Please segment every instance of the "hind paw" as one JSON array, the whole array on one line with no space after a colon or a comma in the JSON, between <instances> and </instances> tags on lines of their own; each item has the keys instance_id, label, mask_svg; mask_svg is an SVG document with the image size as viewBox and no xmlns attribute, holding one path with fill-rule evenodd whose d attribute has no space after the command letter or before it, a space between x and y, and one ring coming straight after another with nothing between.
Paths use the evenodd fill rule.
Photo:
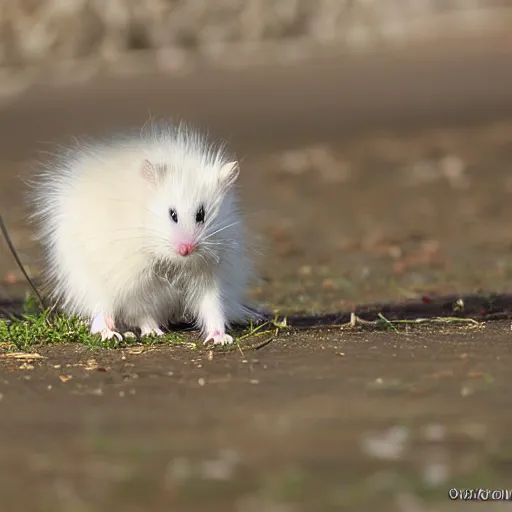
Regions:
<instances>
[{"instance_id":1,"label":"hind paw","mask_svg":"<svg viewBox=\"0 0 512 512\"><path fill-rule=\"evenodd\" d=\"M143 326L141 328L141 335L142 337L147 336L161 336L165 334L161 329L157 327Z\"/></svg>"},{"instance_id":2,"label":"hind paw","mask_svg":"<svg viewBox=\"0 0 512 512\"><path fill-rule=\"evenodd\" d=\"M139 326L141 333L141 337L150 336L161 336L165 334L159 327L158 322L151 317L147 317L140 320Z\"/></svg>"}]
</instances>

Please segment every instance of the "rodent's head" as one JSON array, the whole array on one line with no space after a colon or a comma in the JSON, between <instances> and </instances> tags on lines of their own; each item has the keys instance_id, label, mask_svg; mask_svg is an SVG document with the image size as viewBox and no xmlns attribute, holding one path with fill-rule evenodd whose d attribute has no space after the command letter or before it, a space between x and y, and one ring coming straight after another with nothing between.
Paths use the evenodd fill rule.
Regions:
<instances>
[{"instance_id":1,"label":"rodent's head","mask_svg":"<svg viewBox=\"0 0 512 512\"><path fill-rule=\"evenodd\" d=\"M218 261L221 253L237 243L234 234L237 222L233 215L235 206L232 188L239 175L239 165L237 161L223 162L216 159L208 163L187 161L167 163L155 162L146 159L141 163L140 174L150 191L146 220L148 243L147 249L158 259L184 264L194 261Z\"/></svg>"}]
</instances>

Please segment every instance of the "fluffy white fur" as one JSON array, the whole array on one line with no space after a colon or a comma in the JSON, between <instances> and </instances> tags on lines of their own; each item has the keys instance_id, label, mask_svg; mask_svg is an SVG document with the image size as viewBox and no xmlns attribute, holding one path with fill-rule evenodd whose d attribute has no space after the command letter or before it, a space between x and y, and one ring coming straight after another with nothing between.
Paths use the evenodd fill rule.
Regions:
<instances>
[{"instance_id":1,"label":"fluffy white fur","mask_svg":"<svg viewBox=\"0 0 512 512\"><path fill-rule=\"evenodd\" d=\"M219 344L233 342L225 330L231 325L248 319L252 314L243 304L252 269L244 244L244 227L238 211L234 187L239 171L238 164L227 157L222 148L210 144L202 135L182 125L157 124L144 128L141 132L101 142L77 142L75 147L64 150L34 181L31 196L38 228L38 238L44 248L49 292L65 312L77 315L91 322L91 332L101 334L102 338L120 337L120 327L141 329L142 334L162 334L160 328L173 321L194 320L207 340ZM195 242L199 249L187 256L181 256L178 251L181 242ZM205 213L204 224L195 220L201 205ZM170 208L177 212L178 224L171 219Z\"/></svg>"}]
</instances>

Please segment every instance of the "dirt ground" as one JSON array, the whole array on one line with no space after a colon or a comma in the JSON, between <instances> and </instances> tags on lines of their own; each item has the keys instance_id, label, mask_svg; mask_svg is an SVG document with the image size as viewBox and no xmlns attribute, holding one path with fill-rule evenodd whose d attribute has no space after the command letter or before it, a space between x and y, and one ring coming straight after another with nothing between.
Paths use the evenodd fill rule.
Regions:
<instances>
[{"instance_id":1,"label":"dirt ground","mask_svg":"<svg viewBox=\"0 0 512 512\"><path fill-rule=\"evenodd\" d=\"M487 321L482 324L419 326L396 329L341 328L335 325L285 331L260 350L196 350L187 345L92 351L80 346L35 347L40 357L28 360L0 359L0 498L2 511L164 511L309 512L339 510L427 511L464 510L462 500L449 500L449 489L512 489L511 341L512 237L512 72L509 45L491 47L440 49L334 60L320 58L308 66L253 69L245 72L207 70L189 77L131 77L122 84L110 79L65 90L37 89L0 107L1 206L13 239L30 271L37 274L37 248L30 243L22 206L18 175L27 175L36 152L67 135L100 134L115 127L142 122L149 116L182 116L209 127L216 136L228 137L243 162L242 191L261 277L251 292L256 303L290 316L297 327L345 322L351 310L370 320L382 311L386 317L465 316ZM5 246L1 246L2 306L14 305L25 287ZM474 510L509 510L509 503L474 504Z\"/></svg>"}]
</instances>

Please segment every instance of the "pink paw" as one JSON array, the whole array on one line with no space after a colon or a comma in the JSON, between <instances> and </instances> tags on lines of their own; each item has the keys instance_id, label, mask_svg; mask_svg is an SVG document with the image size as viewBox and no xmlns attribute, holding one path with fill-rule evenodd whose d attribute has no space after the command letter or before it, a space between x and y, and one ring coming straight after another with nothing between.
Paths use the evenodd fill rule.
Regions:
<instances>
[{"instance_id":1,"label":"pink paw","mask_svg":"<svg viewBox=\"0 0 512 512\"><path fill-rule=\"evenodd\" d=\"M112 330L112 332L115 328L115 324L113 318L110 316L105 316L104 319L105 320L105 324L108 330Z\"/></svg>"},{"instance_id":2,"label":"pink paw","mask_svg":"<svg viewBox=\"0 0 512 512\"><path fill-rule=\"evenodd\" d=\"M120 343L123 340L122 335L118 332L109 329L105 329L100 332L102 341L103 341L109 340L115 337Z\"/></svg>"},{"instance_id":3,"label":"pink paw","mask_svg":"<svg viewBox=\"0 0 512 512\"><path fill-rule=\"evenodd\" d=\"M114 331L115 325L112 317L105 315L96 315L92 320L90 331L91 334L100 334L102 341L110 340L115 337L118 341L122 341L122 335L118 332Z\"/></svg>"},{"instance_id":4,"label":"pink paw","mask_svg":"<svg viewBox=\"0 0 512 512\"><path fill-rule=\"evenodd\" d=\"M224 331L215 330L209 332L203 344L207 344L211 340L213 340L214 345L222 345L220 346L228 345L233 343L233 337L223 332Z\"/></svg>"}]
</instances>

